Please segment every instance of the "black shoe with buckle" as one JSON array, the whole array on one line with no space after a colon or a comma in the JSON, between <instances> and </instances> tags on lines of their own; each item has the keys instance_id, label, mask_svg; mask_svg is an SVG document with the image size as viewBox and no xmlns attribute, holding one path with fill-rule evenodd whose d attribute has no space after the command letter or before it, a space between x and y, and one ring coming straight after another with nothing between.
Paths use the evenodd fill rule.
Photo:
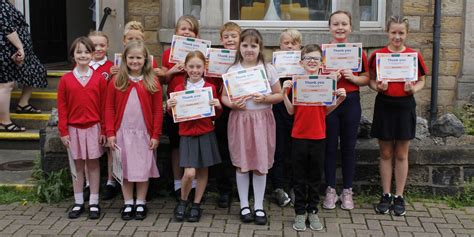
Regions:
<instances>
[{"instance_id":1,"label":"black shoe with buckle","mask_svg":"<svg viewBox=\"0 0 474 237\"><path fill-rule=\"evenodd\" d=\"M74 204L71 208L70 212L68 214L69 219L75 219L79 217L84 211L84 204Z\"/></svg>"},{"instance_id":2,"label":"black shoe with buckle","mask_svg":"<svg viewBox=\"0 0 474 237\"><path fill-rule=\"evenodd\" d=\"M147 211L147 206L144 204L137 204L135 207L135 220L144 220L146 218L148 210Z\"/></svg>"},{"instance_id":3,"label":"black shoe with buckle","mask_svg":"<svg viewBox=\"0 0 474 237\"><path fill-rule=\"evenodd\" d=\"M200 208L200 204L196 203L193 203L190 209L189 215L188 217L188 221L191 222L199 222L200 219L202 214L202 209Z\"/></svg>"},{"instance_id":4,"label":"black shoe with buckle","mask_svg":"<svg viewBox=\"0 0 474 237\"><path fill-rule=\"evenodd\" d=\"M245 207L240 210L240 217L241 221L245 223L249 223L254 221L254 217L249 207ZM243 214L241 213L245 210L249 210L249 213L245 214Z\"/></svg>"},{"instance_id":5,"label":"black shoe with buckle","mask_svg":"<svg viewBox=\"0 0 474 237\"><path fill-rule=\"evenodd\" d=\"M219 195L218 202L218 204L217 202L219 208L228 208L230 204L231 198L230 199L230 194L228 193L220 193Z\"/></svg>"},{"instance_id":6,"label":"black shoe with buckle","mask_svg":"<svg viewBox=\"0 0 474 237\"><path fill-rule=\"evenodd\" d=\"M134 218L135 214L134 206L130 204L125 204L122 209L121 212L121 216L122 220L127 220L125 221L132 220ZM132 211L125 211L126 209L130 209Z\"/></svg>"},{"instance_id":7,"label":"black shoe with buckle","mask_svg":"<svg viewBox=\"0 0 474 237\"><path fill-rule=\"evenodd\" d=\"M92 204L90 205L89 206L89 213L88 218L91 219L96 219L100 218L100 206L97 204ZM91 209L95 208L94 209L94 210Z\"/></svg>"},{"instance_id":8,"label":"black shoe with buckle","mask_svg":"<svg viewBox=\"0 0 474 237\"><path fill-rule=\"evenodd\" d=\"M174 210L174 217L175 217L177 221L182 222L184 220L186 211L188 205L188 201L182 200L180 200Z\"/></svg>"},{"instance_id":9,"label":"black shoe with buckle","mask_svg":"<svg viewBox=\"0 0 474 237\"><path fill-rule=\"evenodd\" d=\"M267 223L267 216L265 211L261 209L257 209L256 211L255 209L255 215L254 220L255 224L260 225L266 225ZM258 216L257 213L263 213L264 215L262 216Z\"/></svg>"}]
</instances>

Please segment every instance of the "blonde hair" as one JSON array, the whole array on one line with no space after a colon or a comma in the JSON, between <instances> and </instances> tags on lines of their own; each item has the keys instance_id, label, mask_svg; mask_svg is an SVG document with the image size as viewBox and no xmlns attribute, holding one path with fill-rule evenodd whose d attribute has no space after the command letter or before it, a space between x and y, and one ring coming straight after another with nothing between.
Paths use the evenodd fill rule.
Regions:
<instances>
[{"instance_id":1,"label":"blonde hair","mask_svg":"<svg viewBox=\"0 0 474 237\"><path fill-rule=\"evenodd\" d=\"M288 36L292 39L292 43L295 43L302 44L302 36L300 32L296 29L289 28L291 29L286 29L281 32L279 42L280 40L280 44L281 43L283 36L287 35Z\"/></svg>"},{"instance_id":2,"label":"blonde hair","mask_svg":"<svg viewBox=\"0 0 474 237\"><path fill-rule=\"evenodd\" d=\"M129 69L126 62L127 56L131 50L136 49L141 50L145 59L144 65L142 69L141 75L143 75L143 84L146 89L151 93L157 92L159 88L155 79L155 75L152 68L152 63L150 59L150 55L148 50L143 42L139 41L132 41L127 44L124 51L122 55L122 63L120 64L119 71L117 75L117 78L114 85L117 90L125 91L128 87L130 83L129 80Z\"/></svg>"},{"instance_id":3,"label":"blonde hair","mask_svg":"<svg viewBox=\"0 0 474 237\"><path fill-rule=\"evenodd\" d=\"M128 32L132 30L136 30L140 31L143 35L144 38L144 31L145 31L143 26L141 22L135 21L130 21L125 25L123 34L124 38L128 33Z\"/></svg>"},{"instance_id":4,"label":"blonde hair","mask_svg":"<svg viewBox=\"0 0 474 237\"><path fill-rule=\"evenodd\" d=\"M191 25L191 28L194 33L195 33L196 37L199 35L199 23L197 19L194 16L190 15L182 15L177 21L175 29L175 32L177 32L180 25L181 24L184 22L186 22Z\"/></svg>"},{"instance_id":5,"label":"blonde hair","mask_svg":"<svg viewBox=\"0 0 474 237\"><path fill-rule=\"evenodd\" d=\"M91 31L90 33L89 31L88 37L94 36L103 37L106 39L108 45L109 42L109 39L107 35L104 32L100 31Z\"/></svg>"},{"instance_id":6,"label":"blonde hair","mask_svg":"<svg viewBox=\"0 0 474 237\"><path fill-rule=\"evenodd\" d=\"M240 36L241 31L241 27L237 24L233 22L226 22L225 24L220 27L220 36L222 37L223 32L226 31L236 31Z\"/></svg>"},{"instance_id":7,"label":"blonde hair","mask_svg":"<svg viewBox=\"0 0 474 237\"><path fill-rule=\"evenodd\" d=\"M409 29L409 20L406 18L402 16L391 16L387 22L386 27L386 32L388 32L390 27L392 23L397 24L404 24L408 33Z\"/></svg>"}]
</instances>

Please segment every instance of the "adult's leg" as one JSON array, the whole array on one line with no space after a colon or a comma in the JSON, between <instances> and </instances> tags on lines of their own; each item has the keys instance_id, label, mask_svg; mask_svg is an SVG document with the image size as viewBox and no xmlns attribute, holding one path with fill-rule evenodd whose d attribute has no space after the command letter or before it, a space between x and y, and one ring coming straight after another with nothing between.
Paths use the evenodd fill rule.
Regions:
<instances>
[{"instance_id":1,"label":"adult's leg","mask_svg":"<svg viewBox=\"0 0 474 237\"><path fill-rule=\"evenodd\" d=\"M14 82L10 82L6 83L0 83L0 123L5 124L9 124L11 123L10 116L10 109L11 93L13 89L14 85Z\"/></svg>"},{"instance_id":2,"label":"adult's leg","mask_svg":"<svg viewBox=\"0 0 474 237\"><path fill-rule=\"evenodd\" d=\"M392 172L392 161L394 154L394 142L392 141L384 141L379 139L378 142L379 142L380 154L380 173L383 190L383 193L390 193L391 188Z\"/></svg>"},{"instance_id":3,"label":"adult's leg","mask_svg":"<svg viewBox=\"0 0 474 237\"><path fill-rule=\"evenodd\" d=\"M408 173L409 166L408 159L409 147L410 141L408 140L398 140L396 141L395 142L395 155L394 153L395 161L395 172L396 190L395 194L399 196L403 196L405 186Z\"/></svg>"}]
</instances>

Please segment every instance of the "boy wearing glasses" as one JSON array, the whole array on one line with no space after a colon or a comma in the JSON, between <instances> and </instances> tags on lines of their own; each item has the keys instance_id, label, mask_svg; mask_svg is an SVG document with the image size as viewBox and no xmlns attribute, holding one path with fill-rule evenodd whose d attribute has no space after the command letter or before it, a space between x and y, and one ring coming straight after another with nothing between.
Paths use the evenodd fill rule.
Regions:
<instances>
[{"instance_id":1,"label":"boy wearing glasses","mask_svg":"<svg viewBox=\"0 0 474 237\"><path fill-rule=\"evenodd\" d=\"M295 197L295 202L294 206L296 215L293 228L298 231L304 231L306 228L306 218L309 222L309 227L313 230L322 230L323 227L317 215L320 198L318 190L321 182L322 161L324 160L325 149L326 127L325 119L327 114L334 110L346 97L345 89L341 88L336 91L337 100L335 105L327 106L303 106L293 105L288 96L288 91L293 85L292 81L284 81L282 93L284 98L285 106L289 114L294 116L294 122L291 135L292 139L292 150L291 154ZM300 63L307 75L317 75L321 65L321 58L322 52L320 47L315 44L311 44L304 47L301 52L301 59Z\"/></svg>"}]
</instances>

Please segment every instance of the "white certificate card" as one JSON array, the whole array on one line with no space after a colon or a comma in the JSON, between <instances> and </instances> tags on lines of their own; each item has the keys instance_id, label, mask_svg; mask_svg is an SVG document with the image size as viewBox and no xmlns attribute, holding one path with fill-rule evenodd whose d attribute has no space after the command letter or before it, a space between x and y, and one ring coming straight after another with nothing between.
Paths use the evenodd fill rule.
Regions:
<instances>
[{"instance_id":1,"label":"white certificate card","mask_svg":"<svg viewBox=\"0 0 474 237\"><path fill-rule=\"evenodd\" d=\"M113 163L112 165L113 177L121 184L119 185L123 185L123 170L121 152L121 148L115 144L115 148L112 152Z\"/></svg>"},{"instance_id":2,"label":"white certificate card","mask_svg":"<svg viewBox=\"0 0 474 237\"><path fill-rule=\"evenodd\" d=\"M418 53L376 53L376 62L377 80L382 81L396 82L413 81L418 81Z\"/></svg>"},{"instance_id":3,"label":"white certificate card","mask_svg":"<svg viewBox=\"0 0 474 237\"><path fill-rule=\"evenodd\" d=\"M230 66L234 63L236 55L236 50L209 48L206 55L206 65L205 76L210 77L222 77L222 74L225 74Z\"/></svg>"},{"instance_id":4,"label":"white certificate card","mask_svg":"<svg viewBox=\"0 0 474 237\"><path fill-rule=\"evenodd\" d=\"M297 75L293 77L293 105L314 106L325 106L332 105L336 102L335 92L337 88L337 81L335 75Z\"/></svg>"},{"instance_id":5,"label":"white certificate card","mask_svg":"<svg viewBox=\"0 0 474 237\"><path fill-rule=\"evenodd\" d=\"M171 63L184 62L186 56L189 52L199 50L206 56L207 49L211 47L211 41L200 39L173 35L171 46L169 61Z\"/></svg>"},{"instance_id":6,"label":"white certificate card","mask_svg":"<svg viewBox=\"0 0 474 237\"><path fill-rule=\"evenodd\" d=\"M343 43L339 44L322 44L323 58L323 72L327 73L335 71L342 69L349 69L355 72L360 72L362 69L362 43Z\"/></svg>"},{"instance_id":7,"label":"white certificate card","mask_svg":"<svg viewBox=\"0 0 474 237\"><path fill-rule=\"evenodd\" d=\"M75 162L72 156L72 154L70 148L66 148L67 150L68 157L70 168L71 175L74 180L77 181L77 172Z\"/></svg>"},{"instance_id":8,"label":"white certificate card","mask_svg":"<svg viewBox=\"0 0 474 237\"><path fill-rule=\"evenodd\" d=\"M259 65L254 67L248 68L242 70L230 72L222 75L224 86L231 102L234 102L244 97L251 95L255 93L267 94L271 93L271 89L266 73L265 69L263 65Z\"/></svg>"},{"instance_id":9,"label":"white certificate card","mask_svg":"<svg viewBox=\"0 0 474 237\"><path fill-rule=\"evenodd\" d=\"M210 106L210 102L213 98L212 88L208 87L205 87L200 89L196 89L174 92L170 94L170 98L175 98L177 101L176 106L172 108L173 119L175 123L203 118L210 117L215 115L215 111L214 106Z\"/></svg>"},{"instance_id":10,"label":"white certificate card","mask_svg":"<svg viewBox=\"0 0 474 237\"><path fill-rule=\"evenodd\" d=\"M300 66L301 52L299 51L278 51L273 53L273 58L272 62L276 69L280 78L285 77L291 77L294 75L301 75L305 74L305 73L304 69Z\"/></svg>"}]
</instances>

